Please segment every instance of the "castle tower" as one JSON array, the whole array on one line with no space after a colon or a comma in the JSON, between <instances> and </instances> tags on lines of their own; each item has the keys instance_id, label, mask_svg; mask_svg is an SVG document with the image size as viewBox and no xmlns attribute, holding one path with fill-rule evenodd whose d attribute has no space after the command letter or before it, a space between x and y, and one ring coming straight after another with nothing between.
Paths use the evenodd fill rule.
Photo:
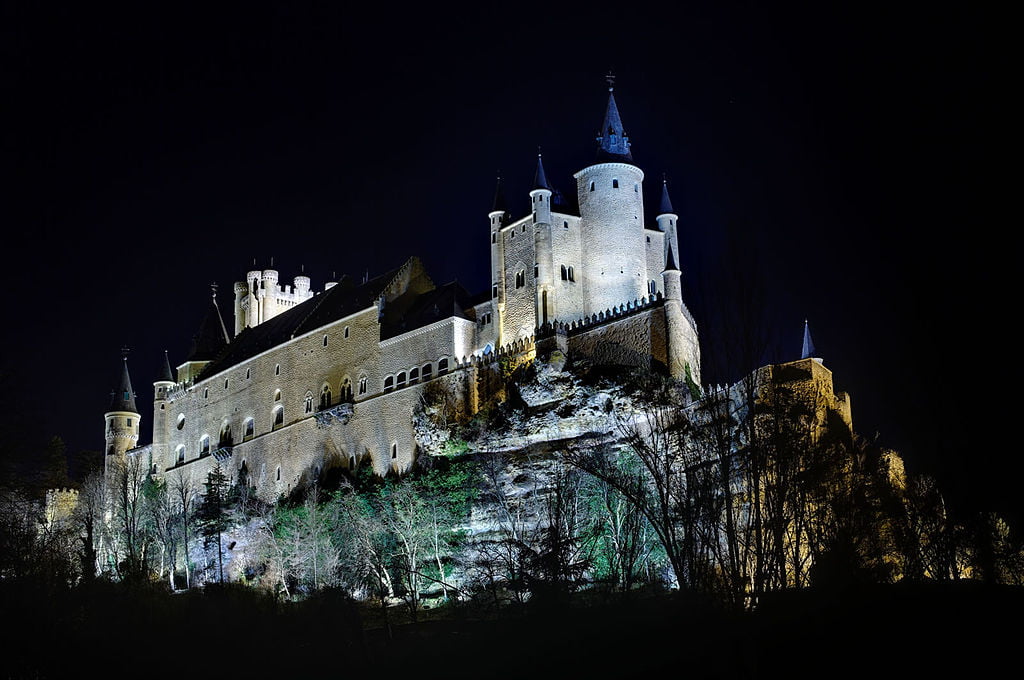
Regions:
<instances>
[{"instance_id":1,"label":"castle tower","mask_svg":"<svg viewBox=\"0 0 1024 680\"><path fill-rule=\"evenodd\" d=\"M663 177L663 181L659 211L656 220L659 228L665 235L664 239L665 249L664 258L668 259L670 250L674 255L678 263L679 249L677 231L677 223L678 217L675 213L670 199L667 187L667 180Z\"/></svg>"},{"instance_id":2,"label":"castle tower","mask_svg":"<svg viewBox=\"0 0 1024 680\"><path fill-rule=\"evenodd\" d=\"M643 228L643 172L633 164L630 142L625 134L609 78L609 96L601 134L596 138L599 143L597 163L575 173L581 221L583 226L582 247L584 305L587 313L597 313L641 297L645 294L646 255Z\"/></svg>"},{"instance_id":3,"label":"castle tower","mask_svg":"<svg viewBox=\"0 0 1024 680\"><path fill-rule=\"evenodd\" d=\"M500 175L499 174L492 209L489 213L492 281L491 296L495 317L494 321L497 334L494 345L499 348L503 343L501 335L505 306L505 280L504 245L501 230L508 221L509 216Z\"/></svg>"},{"instance_id":4,"label":"castle tower","mask_svg":"<svg viewBox=\"0 0 1024 680\"><path fill-rule=\"evenodd\" d=\"M171 416L168 410L172 391L175 385L167 353L165 350L159 375L154 383L153 443L152 460L160 463L168 461L168 444L169 420Z\"/></svg>"},{"instance_id":5,"label":"castle tower","mask_svg":"<svg viewBox=\"0 0 1024 680\"><path fill-rule=\"evenodd\" d=\"M662 274L665 293L666 343L667 364L670 375L674 378L681 379L685 376L687 361L687 355L686 348L682 340L686 331L687 322L682 310L682 297L681 272L676 263L673 250L669 249L667 254L665 268Z\"/></svg>"},{"instance_id":6,"label":"castle tower","mask_svg":"<svg viewBox=\"0 0 1024 680\"><path fill-rule=\"evenodd\" d=\"M105 444L104 467L105 475L109 475L115 467L124 457L127 451L135 447L138 442L141 417L136 406L135 395L132 389L127 363L127 351L123 357L123 364L118 389L112 392L110 406L105 415Z\"/></svg>"},{"instance_id":7,"label":"castle tower","mask_svg":"<svg viewBox=\"0 0 1024 680\"><path fill-rule=\"evenodd\" d=\"M536 325L540 326L554 320L554 302L551 221L551 204L552 194L546 178L540 153L538 153L536 170L532 189L530 193L535 240L536 316Z\"/></svg>"}]
</instances>

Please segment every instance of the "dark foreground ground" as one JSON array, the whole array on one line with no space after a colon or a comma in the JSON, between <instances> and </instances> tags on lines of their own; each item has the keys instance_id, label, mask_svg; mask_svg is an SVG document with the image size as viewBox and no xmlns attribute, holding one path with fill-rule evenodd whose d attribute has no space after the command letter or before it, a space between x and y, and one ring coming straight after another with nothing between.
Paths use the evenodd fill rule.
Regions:
<instances>
[{"instance_id":1,"label":"dark foreground ground","mask_svg":"<svg viewBox=\"0 0 1024 680\"><path fill-rule=\"evenodd\" d=\"M634 598L628 601L541 607L485 619L466 607L450 611L445 619L380 627L379 614L362 610L340 596L327 596L295 605L283 605L246 589L230 588L178 595L105 584L86 590L39 595L29 587L0 583L5 633L2 678L120 677L157 678L326 678L336 677L623 678L668 674L682 678L820 678L1016 677L1018 671L1024 589L956 583L861 587L828 592L810 590L777 594L751 613L729 613L705 602L675 594Z\"/></svg>"}]
</instances>

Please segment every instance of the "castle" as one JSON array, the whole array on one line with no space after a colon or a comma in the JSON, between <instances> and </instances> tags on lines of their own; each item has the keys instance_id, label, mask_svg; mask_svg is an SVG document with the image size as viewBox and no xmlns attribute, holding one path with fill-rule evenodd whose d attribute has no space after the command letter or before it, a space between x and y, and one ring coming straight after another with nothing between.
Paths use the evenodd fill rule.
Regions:
<instances>
[{"instance_id":1,"label":"castle","mask_svg":"<svg viewBox=\"0 0 1024 680\"><path fill-rule=\"evenodd\" d=\"M696 325L682 299L677 219L663 181L656 225L644 225L644 172L635 165L611 86L594 162L575 173L576 201L571 205L549 186L539 154L528 214L513 219L506 209L500 178L489 220L491 287L474 297L457 283L436 285L415 256L389 272L359 281L344 277L316 292L304 274L283 285L275 269L249 271L234 287L233 334L228 333L215 293L190 353L173 374L167 357L154 389L152 443L139 446L140 415L125 359L120 385L105 416L107 469L127 456L143 461L153 475L184 475L199 484L216 463L234 483L244 479L264 500L273 501L330 467L371 464L376 474L408 470L419 450L410 418L426 389L434 384L457 398L471 414L480 405L479 373L507 358L528 359L544 349L557 349L574 358L659 371L700 384L700 355Z\"/></svg>"}]
</instances>

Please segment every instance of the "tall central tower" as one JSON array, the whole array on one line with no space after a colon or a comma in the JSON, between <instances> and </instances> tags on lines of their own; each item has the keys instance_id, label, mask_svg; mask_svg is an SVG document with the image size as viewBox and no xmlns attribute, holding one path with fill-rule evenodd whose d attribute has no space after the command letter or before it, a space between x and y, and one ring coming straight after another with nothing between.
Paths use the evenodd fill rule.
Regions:
<instances>
[{"instance_id":1,"label":"tall central tower","mask_svg":"<svg viewBox=\"0 0 1024 680\"><path fill-rule=\"evenodd\" d=\"M599 144L596 163L576 173L578 201L582 226L582 260L585 264L583 286L584 306L587 313L595 314L642 297L646 294L647 269L643 221L643 172L633 164L630 142L625 134L613 92L613 88L609 82L609 95L603 125L597 140Z\"/></svg>"}]
</instances>

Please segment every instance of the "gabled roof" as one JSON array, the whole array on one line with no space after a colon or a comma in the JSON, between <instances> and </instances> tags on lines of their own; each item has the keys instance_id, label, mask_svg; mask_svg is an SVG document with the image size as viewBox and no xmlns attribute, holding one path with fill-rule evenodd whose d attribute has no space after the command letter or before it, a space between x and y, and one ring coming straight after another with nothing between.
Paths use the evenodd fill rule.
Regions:
<instances>
[{"instance_id":1,"label":"gabled roof","mask_svg":"<svg viewBox=\"0 0 1024 680\"><path fill-rule=\"evenodd\" d=\"M194 362L209 361L215 358L230 341L228 334L215 299L217 298L213 297L198 331L193 338L191 349L185 362Z\"/></svg>"},{"instance_id":2,"label":"gabled roof","mask_svg":"<svg viewBox=\"0 0 1024 680\"><path fill-rule=\"evenodd\" d=\"M283 343L374 305L382 295L389 297L389 288L405 277L414 282L418 282L413 288L420 289L433 286L426 275L418 258L412 257L399 267L362 283L346 276L334 286L322 293L256 326L243 329L202 371L198 379L204 379Z\"/></svg>"},{"instance_id":3,"label":"gabled roof","mask_svg":"<svg viewBox=\"0 0 1024 680\"><path fill-rule=\"evenodd\" d=\"M605 161L632 162L631 145L624 131L623 126L611 88L609 88L609 96L603 126L600 134L597 138L599 145L597 156L597 161Z\"/></svg>"},{"instance_id":4,"label":"gabled roof","mask_svg":"<svg viewBox=\"0 0 1024 680\"><path fill-rule=\"evenodd\" d=\"M471 320L475 317L473 299L460 283L456 281L423 293L410 292L407 298L397 300L386 309L382 322L381 339L386 339L448 318L455 317Z\"/></svg>"}]
</instances>

